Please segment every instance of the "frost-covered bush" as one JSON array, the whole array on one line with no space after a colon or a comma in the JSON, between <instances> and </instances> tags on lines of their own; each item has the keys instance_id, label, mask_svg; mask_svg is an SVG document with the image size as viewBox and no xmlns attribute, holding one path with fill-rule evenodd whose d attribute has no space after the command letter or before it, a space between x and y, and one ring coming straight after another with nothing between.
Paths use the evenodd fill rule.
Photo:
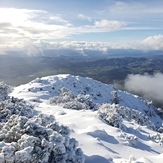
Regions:
<instances>
[{"instance_id":1,"label":"frost-covered bush","mask_svg":"<svg viewBox=\"0 0 163 163\"><path fill-rule=\"evenodd\" d=\"M11 87L3 82L0 82L0 101L1 101L5 100L9 98L8 94L11 92Z\"/></svg>"},{"instance_id":2,"label":"frost-covered bush","mask_svg":"<svg viewBox=\"0 0 163 163\"><path fill-rule=\"evenodd\" d=\"M159 129L157 130L159 133L163 133L163 127L159 127L161 128L157 128Z\"/></svg>"},{"instance_id":3,"label":"frost-covered bush","mask_svg":"<svg viewBox=\"0 0 163 163\"><path fill-rule=\"evenodd\" d=\"M112 97L111 101L113 102L111 103L118 104L119 104L120 100L120 96L119 96L117 91L112 91L111 93Z\"/></svg>"},{"instance_id":4,"label":"frost-covered bush","mask_svg":"<svg viewBox=\"0 0 163 163\"><path fill-rule=\"evenodd\" d=\"M64 108L71 109L81 110L84 109L94 109L96 107L94 103L93 105L92 99L91 101L90 95L87 95L79 94L76 96L71 92L65 88L61 88L60 91L60 92L59 96L55 96L49 99L50 103L51 104L60 105L64 107Z\"/></svg>"},{"instance_id":5,"label":"frost-covered bush","mask_svg":"<svg viewBox=\"0 0 163 163\"><path fill-rule=\"evenodd\" d=\"M32 101L37 103L41 103L41 102L40 98L33 98Z\"/></svg>"},{"instance_id":6,"label":"frost-covered bush","mask_svg":"<svg viewBox=\"0 0 163 163\"><path fill-rule=\"evenodd\" d=\"M25 100L19 99L13 97L9 99L2 102L0 102L0 122L4 122L9 121L7 120L11 117L9 116L15 115L19 115L24 116L29 118L33 116L35 114L35 110L33 108L33 106L32 106L24 101Z\"/></svg>"},{"instance_id":7,"label":"frost-covered bush","mask_svg":"<svg viewBox=\"0 0 163 163\"><path fill-rule=\"evenodd\" d=\"M78 110L87 109L87 105L84 103L82 103L76 100L72 100L69 102L65 102L67 103L63 104L63 107L69 109L73 109Z\"/></svg>"},{"instance_id":8,"label":"frost-covered bush","mask_svg":"<svg viewBox=\"0 0 163 163\"><path fill-rule=\"evenodd\" d=\"M141 112L137 110L122 106L117 106L117 112L124 118L130 121L134 121L133 120L140 125L142 126L146 125L144 126L152 127L153 125L148 116L149 115L146 115Z\"/></svg>"},{"instance_id":9,"label":"frost-covered bush","mask_svg":"<svg viewBox=\"0 0 163 163\"><path fill-rule=\"evenodd\" d=\"M125 140L128 144L133 145L135 145L137 142L138 138L134 135L125 133L121 131L120 136L121 138Z\"/></svg>"},{"instance_id":10,"label":"frost-covered bush","mask_svg":"<svg viewBox=\"0 0 163 163\"><path fill-rule=\"evenodd\" d=\"M118 127L118 129L121 125L122 119L119 113L117 113L117 105L113 104L112 105L108 104L105 104L101 106L98 111L97 114L98 117L106 122L110 125L116 127Z\"/></svg>"},{"instance_id":11,"label":"frost-covered bush","mask_svg":"<svg viewBox=\"0 0 163 163\"><path fill-rule=\"evenodd\" d=\"M121 122L123 118L128 120L129 121L134 121L140 125L144 126L144 125L150 128L155 130L156 129L155 125L151 122L148 116L137 110L131 109L127 107L117 105L113 104L103 104L99 109L97 114L99 118L104 120L105 121L109 124L115 127L119 127L121 126Z\"/></svg>"},{"instance_id":12,"label":"frost-covered bush","mask_svg":"<svg viewBox=\"0 0 163 163\"><path fill-rule=\"evenodd\" d=\"M80 103L84 103L86 105L86 109L94 109L97 107L95 105L90 97L90 95L88 95L78 94L76 98L76 100L80 102Z\"/></svg>"},{"instance_id":13,"label":"frost-covered bush","mask_svg":"<svg viewBox=\"0 0 163 163\"><path fill-rule=\"evenodd\" d=\"M12 98L12 99L7 100L0 103L1 108L0 113L1 118L0 119L0 163L60 163L69 163L67 162L76 163L83 163L84 159L82 151L78 146L77 141L73 138L68 137L70 131L68 127L58 124L53 116L47 116L43 114L38 114L32 107L28 105L25 101Z\"/></svg>"},{"instance_id":14,"label":"frost-covered bush","mask_svg":"<svg viewBox=\"0 0 163 163\"><path fill-rule=\"evenodd\" d=\"M160 133L156 133L154 134L150 134L149 137L151 139L157 143L160 143L158 144L163 145L163 135L159 134Z\"/></svg>"},{"instance_id":15,"label":"frost-covered bush","mask_svg":"<svg viewBox=\"0 0 163 163\"><path fill-rule=\"evenodd\" d=\"M69 91L65 88L61 88L60 91L60 92L59 96L55 96L51 98L50 99L50 103L53 104L63 104L69 102L73 99L74 99L74 97L73 93Z\"/></svg>"}]
</instances>

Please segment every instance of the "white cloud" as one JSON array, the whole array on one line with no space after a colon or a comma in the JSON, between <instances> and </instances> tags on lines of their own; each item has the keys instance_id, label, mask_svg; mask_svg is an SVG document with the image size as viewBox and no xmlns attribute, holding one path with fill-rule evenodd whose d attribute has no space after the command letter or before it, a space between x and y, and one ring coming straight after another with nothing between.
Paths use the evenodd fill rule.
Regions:
<instances>
[{"instance_id":1,"label":"white cloud","mask_svg":"<svg viewBox=\"0 0 163 163\"><path fill-rule=\"evenodd\" d=\"M121 14L125 15L130 13L131 14L135 13L140 14L138 13L139 9L141 13L143 10L141 10L145 7L144 6L142 3L132 2L126 2L128 3L124 2L119 1L115 2L115 4L110 8L110 12L116 14L118 13Z\"/></svg>"},{"instance_id":2,"label":"white cloud","mask_svg":"<svg viewBox=\"0 0 163 163\"><path fill-rule=\"evenodd\" d=\"M148 2L144 1L124 1L120 0L118 1L108 0L108 2L106 6L101 10L97 12L99 16L100 16L106 19L110 18L114 20L121 20L125 22L127 22L127 27L124 29L129 30L143 30L148 29L148 30L152 29L153 30L157 30L161 29L162 31L163 10L163 1L159 0L157 1L149 0Z\"/></svg>"},{"instance_id":3,"label":"white cloud","mask_svg":"<svg viewBox=\"0 0 163 163\"><path fill-rule=\"evenodd\" d=\"M163 35L159 34L161 35L157 35L151 36L145 39L141 42L140 43L140 49L147 50L147 51L154 50L163 50Z\"/></svg>"},{"instance_id":4,"label":"white cloud","mask_svg":"<svg viewBox=\"0 0 163 163\"><path fill-rule=\"evenodd\" d=\"M104 32L109 31L118 30L125 25L125 23L117 21L112 21L106 20L96 21L95 24L90 25L76 26L72 25L69 21L65 20L59 15L40 10L19 9L11 8L0 8L0 37L3 38L10 36L10 38L22 38L27 37L33 39L53 39L51 40L61 39L69 37L73 35L85 33L100 32ZM84 15L79 15L81 18L90 20L90 18Z\"/></svg>"},{"instance_id":5,"label":"white cloud","mask_svg":"<svg viewBox=\"0 0 163 163\"><path fill-rule=\"evenodd\" d=\"M93 42L79 41L81 42L75 41L59 41L61 42L55 41L51 41L49 42L41 40L33 41L31 39L27 38L21 38L18 40L11 40L11 42L9 42L1 43L1 40L0 43L0 54L3 54L8 51L22 51L26 54L31 55L43 55L43 51L45 50L54 49L52 50L59 49L70 49L78 51L82 53L84 53L85 50L93 50L100 51L104 53L105 53L110 49L116 46L108 42Z\"/></svg>"},{"instance_id":6,"label":"white cloud","mask_svg":"<svg viewBox=\"0 0 163 163\"><path fill-rule=\"evenodd\" d=\"M0 37L8 37L10 34L10 38L29 37L32 39L39 39L62 38L69 36L71 34L71 30L67 30L70 28L71 24L58 15L56 14L49 13L45 11L39 10L18 9L12 8L0 8L0 27L2 27L0 31Z\"/></svg>"},{"instance_id":7,"label":"white cloud","mask_svg":"<svg viewBox=\"0 0 163 163\"><path fill-rule=\"evenodd\" d=\"M43 55L43 48L39 46L34 42L31 39L27 38L21 38L17 39L13 39L9 41L6 40L6 41L2 43L0 40L0 55L4 55L7 54L8 51L14 51L18 52L19 51L23 54L32 56L39 55Z\"/></svg>"},{"instance_id":8,"label":"white cloud","mask_svg":"<svg viewBox=\"0 0 163 163\"><path fill-rule=\"evenodd\" d=\"M126 28L127 24L125 22L121 21L104 19L96 21L95 22L91 21L92 25L90 25L76 26L72 24L67 20L63 19L61 15L50 13L46 11L38 10L21 9L9 8L0 8L0 50L1 54L7 50L16 49L20 49L20 47L16 46L15 42L19 39L21 43L24 39L35 40L40 40L45 41L44 46L47 39L46 47L50 47L55 48L57 43L53 40L69 38L74 35L78 35L83 34L90 33L109 32L119 30ZM107 51L109 48L122 49L127 49L127 48L131 49L152 50L163 50L163 35L154 35L156 36L151 36L139 42L140 43L130 44L118 45L104 42L102 43L93 43L83 42L81 45L81 42L63 42L58 45L63 48L67 46L71 48L73 47L76 49L91 49L103 51ZM80 14L79 17L83 19L91 20L91 18L85 15ZM126 4L118 3L121 7ZM30 41L34 44L37 42ZM22 45L27 49L27 46ZM52 42L48 42L49 39ZM35 49L38 47L34 48Z\"/></svg>"},{"instance_id":9,"label":"white cloud","mask_svg":"<svg viewBox=\"0 0 163 163\"><path fill-rule=\"evenodd\" d=\"M103 28L112 30L116 30L121 28L127 25L126 24L126 23L119 21L115 21L103 19L104 20L98 21L95 22L95 27L99 28Z\"/></svg>"},{"instance_id":10,"label":"white cloud","mask_svg":"<svg viewBox=\"0 0 163 163\"><path fill-rule=\"evenodd\" d=\"M125 89L127 89L129 91L136 92L134 93L142 94L145 98L153 100L161 101L162 103L163 95L163 78L163 74L159 73L156 74L152 76L148 75L149 74L142 75L136 74L138 75L132 75L134 74L129 75L125 81Z\"/></svg>"},{"instance_id":11,"label":"white cloud","mask_svg":"<svg viewBox=\"0 0 163 163\"><path fill-rule=\"evenodd\" d=\"M81 14L79 14L78 17L85 20L91 21L92 20L91 17Z\"/></svg>"},{"instance_id":12,"label":"white cloud","mask_svg":"<svg viewBox=\"0 0 163 163\"><path fill-rule=\"evenodd\" d=\"M151 15L152 17L154 13L155 14L155 18L162 17L163 9L163 2L161 1L148 1L148 3L147 3L144 1L138 1L140 2L132 1L116 1L113 3L108 2L108 6L106 6L106 8L100 12L100 13L104 15L109 14L109 16L113 17L114 18L122 18L123 16L123 19L130 18L130 20L137 18L139 18L139 20L144 19L142 18L147 18L151 19Z\"/></svg>"},{"instance_id":13,"label":"white cloud","mask_svg":"<svg viewBox=\"0 0 163 163\"><path fill-rule=\"evenodd\" d=\"M3 37L0 38L0 54L4 54L7 51L14 50L23 50L30 54L30 53L34 55L38 53L38 54L42 54L42 51L48 49L62 49L66 48L80 51L87 50L93 50L102 51L103 53L108 52L109 52L109 49L131 49L147 51L154 50L163 50L163 35L154 35L156 36L151 36L139 42L127 44L120 44L122 45L111 43L113 42L97 42L77 41L57 41L51 40L51 41L40 39L39 40L39 36L36 42L29 37L21 37L17 38ZM40 36L41 31L30 29L31 31L31 36L34 32L36 36L38 31L39 33ZM31 49L31 52L29 52L29 49ZM98 31L103 30L102 28ZM43 32L43 36L44 38L44 34ZM5 26L4 23L3 26ZM47 33L48 35L48 30Z\"/></svg>"},{"instance_id":14,"label":"white cloud","mask_svg":"<svg viewBox=\"0 0 163 163\"><path fill-rule=\"evenodd\" d=\"M48 11L38 10L23 9L9 8L0 8L0 22L8 22L15 25L28 25L26 24L34 22L41 23L50 23L55 24L57 21L57 23L61 23L68 24L69 22L63 19L60 15L52 13L46 12Z\"/></svg>"},{"instance_id":15,"label":"white cloud","mask_svg":"<svg viewBox=\"0 0 163 163\"><path fill-rule=\"evenodd\" d=\"M80 42L74 41L70 41L54 42L56 41L46 42L38 41L34 43L39 47L44 47L44 49L71 49L80 51L87 50L96 50L100 51L105 52L112 47L112 44L108 42L86 42L84 41Z\"/></svg>"},{"instance_id":16,"label":"white cloud","mask_svg":"<svg viewBox=\"0 0 163 163\"><path fill-rule=\"evenodd\" d=\"M160 35L156 35L150 36L141 41L137 42L133 42L132 44L128 44L128 48L131 49L135 49L144 51L148 51L146 52L153 50L158 50L163 51L163 35L159 34Z\"/></svg>"},{"instance_id":17,"label":"white cloud","mask_svg":"<svg viewBox=\"0 0 163 163\"><path fill-rule=\"evenodd\" d=\"M30 56L39 55L43 55L43 53L42 48L38 46L33 42L29 39L27 38L23 38L25 39L21 39L14 43L13 46L14 47L17 49L24 51L25 51L26 54Z\"/></svg>"}]
</instances>

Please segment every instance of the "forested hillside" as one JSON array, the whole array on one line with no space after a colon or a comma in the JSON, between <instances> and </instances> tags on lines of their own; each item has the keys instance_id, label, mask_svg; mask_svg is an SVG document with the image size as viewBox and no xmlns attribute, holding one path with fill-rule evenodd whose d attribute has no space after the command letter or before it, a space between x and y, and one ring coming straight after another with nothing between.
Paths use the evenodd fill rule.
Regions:
<instances>
[{"instance_id":1,"label":"forested hillside","mask_svg":"<svg viewBox=\"0 0 163 163\"><path fill-rule=\"evenodd\" d=\"M35 78L49 75L66 74L79 75L85 77L90 77L97 80L107 84L111 84L115 86L119 89L126 90L124 86L125 81L129 74L142 74L140 75L147 74L152 75L156 73L163 73L163 57L159 56L155 57L149 57L147 58L143 57L139 58L135 57L115 58L103 59L93 59L93 57L89 58L82 57L58 56L47 56L37 57L39 56L31 57L27 57L15 56L11 57L5 56L0 56L0 80L4 81L8 84L15 86L28 82ZM162 107L162 103L152 99L157 107ZM143 96L143 94L137 94ZM134 94L135 92L130 91Z\"/></svg>"}]
</instances>

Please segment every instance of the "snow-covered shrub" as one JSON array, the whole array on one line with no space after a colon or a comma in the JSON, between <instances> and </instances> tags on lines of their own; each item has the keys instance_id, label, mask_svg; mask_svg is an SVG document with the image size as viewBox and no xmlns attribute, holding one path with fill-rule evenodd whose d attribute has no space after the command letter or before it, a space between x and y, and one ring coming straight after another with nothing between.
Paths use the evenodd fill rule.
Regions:
<instances>
[{"instance_id":1,"label":"snow-covered shrub","mask_svg":"<svg viewBox=\"0 0 163 163\"><path fill-rule=\"evenodd\" d=\"M142 126L144 126L144 125L149 127L152 126L153 126L153 125L150 120L148 116L149 115L146 115L141 112L137 110L122 106L117 106L117 112L124 118L130 121L134 120L135 122Z\"/></svg>"},{"instance_id":2,"label":"snow-covered shrub","mask_svg":"<svg viewBox=\"0 0 163 163\"><path fill-rule=\"evenodd\" d=\"M110 125L116 127L120 127L121 125L122 119L119 113L117 113L117 105L113 104L112 105L108 104L105 104L101 106L98 111L97 114L98 117L106 122Z\"/></svg>"},{"instance_id":3,"label":"snow-covered shrub","mask_svg":"<svg viewBox=\"0 0 163 163\"><path fill-rule=\"evenodd\" d=\"M144 125L154 130L156 129L156 127L150 120L148 116L137 110L131 109L127 107L117 105L113 104L103 104L99 109L97 114L99 118L104 120L105 121L109 124L115 127L120 127L120 126L122 119L125 119L129 121L134 121L138 124L142 126L144 126Z\"/></svg>"},{"instance_id":4,"label":"snow-covered shrub","mask_svg":"<svg viewBox=\"0 0 163 163\"><path fill-rule=\"evenodd\" d=\"M163 118L163 110L161 108L157 108L157 112L158 114L161 118L162 120Z\"/></svg>"},{"instance_id":5,"label":"snow-covered shrub","mask_svg":"<svg viewBox=\"0 0 163 163\"><path fill-rule=\"evenodd\" d=\"M157 130L159 133L163 133L163 127L159 127L161 128L157 128L159 129Z\"/></svg>"},{"instance_id":6,"label":"snow-covered shrub","mask_svg":"<svg viewBox=\"0 0 163 163\"><path fill-rule=\"evenodd\" d=\"M158 144L163 145L163 135L159 134L160 133L156 133L154 134L150 134L149 137L151 139L157 143L160 143Z\"/></svg>"},{"instance_id":7,"label":"snow-covered shrub","mask_svg":"<svg viewBox=\"0 0 163 163\"><path fill-rule=\"evenodd\" d=\"M87 105L84 103L82 103L76 100L72 100L69 102L65 102L67 103L63 104L63 107L69 109L81 110L84 109L82 110L87 109Z\"/></svg>"},{"instance_id":8,"label":"snow-covered shrub","mask_svg":"<svg viewBox=\"0 0 163 163\"><path fill-rule=\"evenodd\" d=\"M0 112L1 119L0 117L0 162L5 163L36 163L64 163L68 162L75 163L83 163L84 159L83 154L80 148L78 148L78 144L76 140L69 137L70 131L68 127L58 124L53 116L47 116L43 114L39 114L30 106L24 101L13 98L2 102L0 104L1 107Z\"/></svg>"},{"instance_id":9,"label":"snow-covered shrub","mask_svg":"<svg viewBox=\"0 0 163 163\"><path fill-rule=\"evenodd\" d=\"M41 100L38 98L33 98L32 101L37 103L41 103Z\"/></svg>"},{"instance_id":10,"label":"snow-covered shrub","mask_svg":"<svg viewBox=\"0 0 163 163\"><path fill-rule=\"evenodd\" d=\"M76 100L80 102L81 103L85 104L86 105L86 109L95 109L96 107L91 98L90 99L90 95L88 95L78 94L76 98Z\"/></svg>"},{"instance_id":11,"label":"snow-covered shrub","mask_svg":"<svg viewBox=\"0 0 163 163\"><path fill-rule=\"evenodd\" d=\"M33 106L32 106L24 101L25 100L19 99L13 97L9 99L2 102L0 102L0 122L4 122L9 121L7 120L11 117L9 116L15 115L19 115L24 116L29 118L33 116L35 114L35 110L33 108Z\"/></svg>"},{"instance_id":12,"label":"snow-covered shrub","mask_svg":"<svg viewBox=\"0 0 163 163\"><path fill-rule=\"evenodd\" d=\"M1 101L5 100L9 98L8 94L11 92L11 87L3 82L0 82L0 101Z\"/></svg>"},{"instance_id":13,"label":"snow-covered shrub","mask_svg":"<svg viewBox=\"0 0 163 163\"><path fill-rule=\"evenodd\" d=\"M61 88L60 91L60 92L59 96L55 96L49 99L50 103L51 104L60 105L64 107L64 108L71 109L81 110L84 109L93 109L95 108L95 104L93 104L92 99L91 101L90 95L87 95L79 94L76 96L71 92L65 88Z\"/></svg>"},{"instance_id":14,"label":"snow-covered shrub","mask_svg":"<svg viewBox=\"0 0 163 163\"><path fill-rule=\"evenodd\" d=\"M120 96L119 96L117 91L112 91L111 93L112 97L111 101L113 102L111 103L118 104L119 104L120 98Z\"/></svg>"},{"instance_id":15,"label":"snow-covered shrub","mask_svg":"<svg viewBox=\"0 0 163 163\"><path fill-rule=\"evenodd\" d=\"M120 136L121 138L125 140L128 144L133 145L135 145L136 144L138 139L135 135L129 134L126 133L121 131Z\"/></svg>"},{"instance_id":16,"label":"snow-covered shrub","mask_svg":"<svg viewBox=\"0 0 163 163\"><path fill-rule=\"evenodd\" d=\"M128 160L127 163L131 163L136 162L136 157L135 159L134 155L130 155Z\"/></svg>"}]
</instances>

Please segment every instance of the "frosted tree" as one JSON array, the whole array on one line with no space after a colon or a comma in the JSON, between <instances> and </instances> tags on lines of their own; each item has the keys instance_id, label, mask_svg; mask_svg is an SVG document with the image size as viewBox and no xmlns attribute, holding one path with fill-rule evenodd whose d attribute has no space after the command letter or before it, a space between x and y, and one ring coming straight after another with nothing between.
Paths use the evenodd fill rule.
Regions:
<instances>
[{"instance_id":1,"label":"frosted tree","mask_svg":"<svg viewBox=\"0 0 163 163\"><path fill-rule=\"evenodd\" d=\"M118 92L116 91L112 91L111 93L112 97L111 101L113 102L111 103L118 104L119 104L120 98L120 96L118 96Z\"/></svg>"},{"instance_id":2,"label":"frosted tree","mask_svg":"<svg viewBox=\"0 0 163 163\"><path fill-rule=\"evenodd\" d=\"M110 105L111 104L103 104L99 109L97 113L97 116L101 119L108 123L108 124L112 126L120 128L119 127L121 126L122 120L122 119L119 113L117 112L117 108L118 106L114 104Z\"/></svg>"},{"instance_id":3,"label":"frosted tree","mask_svg":"<svg viewBox=\"0 0 163 163\"><path fill-rule=\"evenodd\" d=\"M11 87L3 82L0 82L0 101L1 101L5 100L9 98L8 94L11 92Z\"/></svg>"}]
</instances>

